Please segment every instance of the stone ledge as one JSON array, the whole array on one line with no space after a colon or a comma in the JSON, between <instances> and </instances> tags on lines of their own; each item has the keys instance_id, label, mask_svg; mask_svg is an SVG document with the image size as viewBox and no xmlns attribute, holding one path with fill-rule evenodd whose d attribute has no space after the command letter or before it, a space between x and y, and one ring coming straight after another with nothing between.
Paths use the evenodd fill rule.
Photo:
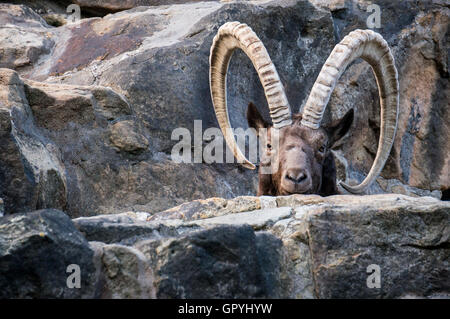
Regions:
<instances>
[{"instance_id":1,"label":"stone ledge","mask_svg":"<svg viewBox=\"0 0 450 319\"><path fill-rule=\"evenodd\" d=\"M260 285L251 279L246 283L258 291L257 295L248 294L248 286L236 288L247 297L261 296L279 298L397 298L447 296L450 286L448 279L450 248L450 204L431 197L417 198L394 194L388 195L354 196L344 195L325 197L310 195L297 195L277 197L247 197L228 200L216 198L186 203L164 212L152 215L147 213L130 213L74 219L75 225L91 240L108 238L108 242L133 247L142 252L153 270L154 294L160 297L183 297L187 298L229 296L230 291L225 289L222 295L208 295L214 285L223 284L220 272L216 269L213 274L200 265L204 257L204 262L234 263L240 272L247 272L239 255L223 255L222 247L233 251L245 245L260 247L246 253L259 277ZM382 286L379 290L367 288L367 267L372 264L380 265ZM182 263L194 277L213 276L203 295L194 285L204 285L185 279L185 273L176 271ZM239 238L242 232L246 233L245 240ZM185 291L181 296L176 291ZM242 211L249 207L254 210Z\"/></svg>"},{"instance_id":2,"label":"stone ledge","mask_svg":"<svg viewBox=\"0 0 450 319\"><path fill-rule=\"evenodd\" d=\"M271 198L248 197L229 200L216 198L184 204L155 219L149 213L135 212L69 219L62 211L43 210L25 214L17 214L0 218L0 283L4 288L0 294L6 298L28 297L107 298L415 298L445 298L450 292L449 272L450 248L450 203L428 197L416 198L399 195L341 196L322 197L305 194ZM83 288L75 294L65 286L67 277L66 268L70 264L80 264L84 278L82 282ZM370 264L380 268L380 288L369 288L367 268Z\"/></svg>"}]
</instances>

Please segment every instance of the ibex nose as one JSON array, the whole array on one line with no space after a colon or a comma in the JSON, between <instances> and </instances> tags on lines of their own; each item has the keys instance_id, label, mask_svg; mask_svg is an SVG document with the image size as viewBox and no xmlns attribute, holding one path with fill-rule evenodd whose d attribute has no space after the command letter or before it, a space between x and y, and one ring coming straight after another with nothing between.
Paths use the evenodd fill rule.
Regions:
<instances>
[{"instance_id":1,"label":"ibex nose","mask_svg":"<svg viewBox=\"0 0 450 319\"><path fill-rule=\"evenodd\" d=\"M306 180L308 176L307 175L306 171L302 169L290 169L286 174L285 178L297 184L300 184Z\"/></svg>"}]
</instances>

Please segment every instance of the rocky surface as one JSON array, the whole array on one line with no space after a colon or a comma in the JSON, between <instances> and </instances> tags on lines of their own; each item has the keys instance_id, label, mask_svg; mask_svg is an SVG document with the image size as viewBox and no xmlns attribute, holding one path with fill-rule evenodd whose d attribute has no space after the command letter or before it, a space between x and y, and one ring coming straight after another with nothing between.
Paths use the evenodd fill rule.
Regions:
<instances>
[{"instance_id":1,"label":"rocky surface","mask_svg":"<svg viewBox=\"0 0 450 319\"><path fill-rule=\"evenodd\" d=\"M64 209L72 217L93 215L132 210L158 212L188 201L216 196L226 198L256 194L256 172L246 170L235 164L176 164L170 158L172 146L177 142L170 137L174 128L185 127L193 133L193 120L202 120L202 130L217 126L210 99L208 77L208 56L212 39L220 25L227 21L238 20L251 26L264 42L278 70L294 110L300 110L321 67L334 45L354 28L365 28L368 15L366 1L228 1L188 2L175 5L134 1L120 2L124 6L147 5L105 16L82 19L77 23L54 27L25 5L0 4L0 50L0 66L15 70L18 74L2 69L0 113L0 139L7 152L0 154L0 195L4 200L6 214L50 207ZM415 196L439 196L450 188L449 168L448 55L448 6L441 1L391 2L377 1L382 10L381 33L391 46L399 71L401 93L399 127L393 152L381 176L367 194L398 193ZM339 118L351 107L355 108L356 120L346 139L335 151L339 178L350 182L363 179L373 160L379 135L379 108L375 81L367 64L357 61L347 71L337 86L327 111L325 122ZM229 80L230 119L233 126L246 128L245 112L248 101L254 101L267 117L263 94L255 72L247 58L239 51L231 62ZM59 12L52 1L42 1L29 4L34 10L40 5L48 12ZM40 154L45 160L32 162L32 154ZM113 6L116 1L101 1L104 7Z\"/></svg>"},{"instance_id":2,"label":"rocky surface","mask_svg":"<svg viewBox=\"0 0 450 319\"><path fill-rule=\"evenodd\" d=\"M221 24L234 19L248 24L262 38L284 84L294 112L300 111L322 66L335 44L355 28L366 28L368 2L360 0L207 1L159 0L97 1L10 0L0 2L0 298L424 298L450 298L450 207L449 200L450 132L448 53L450 7L442 0L398 1L379 0L382 26L376 30L388 41L396 60L400 83L400 109L398 130L393 150L384 170L367 194L395 193L390 195L334 196L299 195L280 197L255 197L257 174L235 164L176 164L171 158L173 129L186 127L194 137L194 120L202 120L202 131L217 126L210 98L208 76L208 57L212 40ZM339 179L349 182L363 180L375 156L379 131L379 104L375 80L367 64L358 60L350 66L337 85L325 115L325 124L342 117L350 108L355 108L355 121L349 134L334 151ZM267 119L268 115L261 87L249 60L239 51L231 61L228 82L231 125L246 128L245 110L249 101L254 101ZM68 287L69 265L80 266L81 289ZM68 4L81 5L81 21L69 22ZM373 264L380 270L380 288L368 288Z\"/></svg>"},{"instance_id":3,"label":"rocky surface","mask_svg":"<svg viewBox=\"0 0 450 319\"><path fill-rule=\"evenodd\" d=\"M7 216L0 219L0 231L7 236L0 237L0 293L2 297L49 297L148 298L450 298L450 203L428 197L416 198L393 194L388 195L354 196L339 195L325 198L312 195L298 195L278 197L245 197L230 200L215 198L188 203L159 214L129 212L116 214L77 218L72 221L62 212L51 210ZM67 290L65 266L74 263L81 265L81 289ZM380 288L370 288L370 264L380 268Z\"/></svg>"},{"instance_id":4,"label":"rocky surface","mask_svg":"<svg viewBox=\"0 0 450 319\"><path fill-rule=\"evenodd\" d=\"M95 169L93 161L86 157L83 153L94 159L97 153L110 153L114 155L124 149L128 151L133 150L133 140L129 141L120 139L121 143L116 142L113 137L111 142L108 138L114 131L114 127L125 121L129 127L127 133L136 138L140 136L136 127L132 125L133 121L129 104L122 96L107 88L99 86L81 86L59 85L30 81L22 81L14 70L0 69L0 94L2 101L0 108L0 143L5 151L0 154L0 193L4 199L6 215L12 212L23 212L43 208L51 208L66 209L74 195L76 196L80 172L71 170L71 165L64 160L66 154L72 154L74 163L81 163L89 161L89 166ZM84 143L83 139L98 140L97 144ZM145 147L145 139L137 146ZM93 148L96 150L88 151L84 148Z\"/></svg>"},{"instance_id":5,"label":"rocky surface","mask_svg":"<svg viewBox=\"0 0 450 319\"><path fill-rule=\"evenodd\" d=\"M96 272L93 258L94 254L85 238L79 233L67 215L60 211L50 209L37 211L26 214L11 215L0 218L0 298L91 298L95 296L95 276ZM69 288L67 284L67 277L71 274L67 272L68 266L74 264L79 265L81 274L81 287L76 289Z\"/></svg>"},{"instance_id":6,"label":"rocky surface","mask_svg":"<svg viewBox=\"0 0 450 319\"><path fill-rule=\"evenodd\" d=\"M47 24L36 12L25 6L15 6L8 4L0 4L0 67L18 70L29 68L38 62L39 58L44 55L49 54L55 44Z\"/></svg>"},{"instance_id":7,"label":"rocky surface","mask_svg":"<svg viewBox=\"0 0 450 319\"><path fill-rule=\"evenodd\" d=\"M103 15L133 8L141 6L152 6L169 5L176 4L191 3L205 1L220 1L218 0L124 0L71 0L71 2L80 6L81 10L93 15Z\"/></svg>"},{"instance_id":8,"label":"rocky surface","mask_svg":"<svg viewBox=\"0 0 450 319\"><path fill-rule=\"evenodd\" d=\"M80 6L80 12L82 17L103 16L107 14L113 13L141 6L160 6L177 4L201 2L201 0L1 0L0 2L4 2L16 4L23 4L33 9L45 18L47 18L52 15L57 16L64 19L67 16L66 11L67 7L72 4ZM219 2L220 0L202 0L205 1L214 1ZM227 2L228 0L221 0Z\"/></svg>"},{"instance_id":9,"label":"rocky surface","mask_svg":"<svg viewBox=\"0 0 450 319\"><path fill-rule=\"evenodd\" d=\"M450 115L448 111L449 82L448 61L450 8L444 1L435 1L433 6L429 1L407 2L376 1L381 9L381 28L376 31L381 33L388 42L393 52L398 70L400 87L400 110L397 133L391 156L382 174L386 179L395 179L413 187L430 190L444 190L450 187L450 145L446 137L450 132ZM369 169L376 150L379 131L379 109L376 90L376 83L366 63L356 63L350 67L337 85L329 106L330 119L338 118L350 108L357 106L356 121L351 135L342 147L342 151L350 166L354 168L349 170L351 179L360 180L363 176L357 173ZM356 28L363 28L367 17L366 9L368 4L361 1L334 1L335 6L330 9L334 18L336 30L341 37Z\"/></svg>"}]
</instances>

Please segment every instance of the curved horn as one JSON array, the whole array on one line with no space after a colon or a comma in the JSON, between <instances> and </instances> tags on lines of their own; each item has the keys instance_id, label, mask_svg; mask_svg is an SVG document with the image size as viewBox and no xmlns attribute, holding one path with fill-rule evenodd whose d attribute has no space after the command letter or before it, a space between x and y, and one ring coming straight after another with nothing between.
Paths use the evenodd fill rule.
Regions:
<instances>
[{"instance_id":1,"label":"curved horn","mask_svg":"<svg viewBox=\"0 0 450 319\"><path fill-rule=\"evenodd\" d=\"M254 164L248 161L238 147L231 129L228 115L227 104L226 80L228 67L233 51L238 48L244 51L251 61L257 72L263 87L268 104L272 121L275 128L279 128L291 124L291 113L289 104L277 72L264 45L251 28L246 25L239 22L228 22L220 27L217 34L214 38L210 53L210 85L211 95L217 119L227 144L232 151L237 160L244 166L251 169L255 168Z\"/></svg>"},{"instance_id":2,"label":"curved horn","mask_svg":"<svg viewBox=\"0 0 450 319\"><path fill-rule=\"evenodd\" d=\"M336 46L323 66L304 107L302 124L314 129L319 128L327 104L337 81L348 65L357 58L362 58L370 64L375 75L379 92L381 111L381 126L378 149L376 156L368 175L360 185L352 186L340 182L343 188L352 193L362 193L375 180L382 170L391 150L397 128L398 108L398 78L394 60L387 43L380 34L369 30L355 30L348 35Z\"/></svg>"}]
</instances>

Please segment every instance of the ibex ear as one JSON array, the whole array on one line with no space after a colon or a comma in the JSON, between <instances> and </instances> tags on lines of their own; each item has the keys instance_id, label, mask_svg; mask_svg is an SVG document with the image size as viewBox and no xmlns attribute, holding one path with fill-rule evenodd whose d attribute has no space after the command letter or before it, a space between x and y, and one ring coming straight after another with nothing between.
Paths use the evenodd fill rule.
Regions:
<instances>
[{"instance_id":1,"label":"ibex ear","mask_svg":"<svg viewBox=\"0 0 450 319\"><path fill-rule=\"evenodd\" d=\"M262 128L266 128L269 127L269 123L266 122L261 115L255 105L251 102L250 102L247 109L247 119L249 127L256 129L257 131Z\"/></svg>"},{"instance_id":2,"label":"ibex ear","mask_svg":"<svg viewBox=\"0 0 450 319\"><path fill-rule=\"evenodd\" d=\"M349 130L353 122L354 118L354 113L353 109L350 109L345 115L338 123L334 123L324 129L328 132L329 139L329 143L330 147L334 146Z\"/></svg>"}]
</instances>

